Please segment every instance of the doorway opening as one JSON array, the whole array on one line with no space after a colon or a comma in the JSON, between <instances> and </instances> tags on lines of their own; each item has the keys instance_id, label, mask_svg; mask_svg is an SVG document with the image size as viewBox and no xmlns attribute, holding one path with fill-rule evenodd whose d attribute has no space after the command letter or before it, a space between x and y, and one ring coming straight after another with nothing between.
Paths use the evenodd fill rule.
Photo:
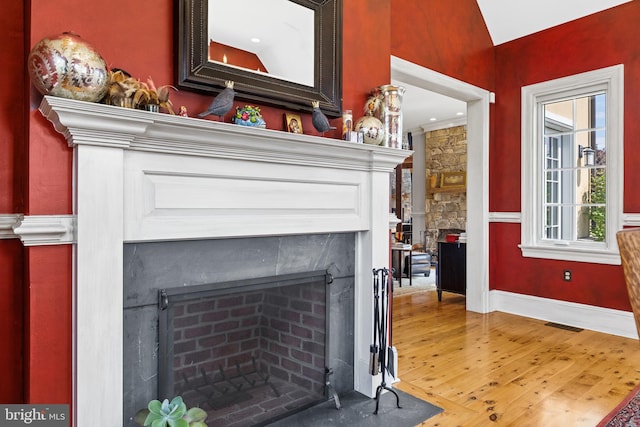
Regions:
<instances>
[{"instance_id":1,"label":"doorway opening","mask_svg":"<svg viewBox=\"0 0 640 427\"><path fill-rule=\"evenodd\" d=\"M467 106L467 212L467 252L474 255L467 257L466 263L467 277L467 289L466 308L470 311L485 313L489 311L488 266L488 161L489 139L489 106L491 95L489 91L436 72L402 59L391 56L391 75L392 79L402 82L465 102Z\"/></svg>"}]
</instances>

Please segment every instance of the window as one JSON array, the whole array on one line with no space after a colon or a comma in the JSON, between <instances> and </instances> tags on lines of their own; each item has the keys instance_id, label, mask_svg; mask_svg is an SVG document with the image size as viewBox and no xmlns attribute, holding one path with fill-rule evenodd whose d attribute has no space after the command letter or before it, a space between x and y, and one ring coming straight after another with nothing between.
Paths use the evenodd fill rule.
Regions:
<instances>
[{"instance_id":1,"label":"window","mask_svg":"<svg viewBox=\"0 0 640 427\"><path fill-rule=\"evenodd\" d=\"M603 69L524 87L522 91L522 256L541 258L614 264L621 263L614 238L622 223L623 165L622 127L623 121L623 65Z\"/></svg>"}]
</instances>

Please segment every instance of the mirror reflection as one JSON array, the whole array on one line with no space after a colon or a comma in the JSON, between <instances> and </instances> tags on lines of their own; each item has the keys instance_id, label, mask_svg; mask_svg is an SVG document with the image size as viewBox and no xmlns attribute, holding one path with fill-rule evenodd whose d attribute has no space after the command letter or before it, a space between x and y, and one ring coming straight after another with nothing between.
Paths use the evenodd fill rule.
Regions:
<instances>
[{"instance_id":1,"label":"mirror reflection","mask_svg":"<svg viewBox=\"0 0 640 427\"><path fill-rule=\"evenodd\" d=\"M208 12L209 61L243 69L300 84L314 87L314 10L288 0L244 0L239 3L226 0L209 0Z\"/></svg>"},{"instance_id":2,"label":"mirror reflection","mask_svg":"<svg viewBox=\"0 0 640 427\"><path fill-rule=\"evenodd\" d=\"M342 0L246 0L242 2L234 2L227 0L175 0L177 17L176 40L176 67L178 88L216 94L220 92L227 81L233 81L235 90L243 101L275 106L290 110L311 112L313 101L319 101L322 112L329 117L341 117L342 73L341 61L342 53ZM233 64L232 56L239 51L252 54L257 61L248 66ZM228 52L219 55L215 49L210 53L211 39L215 48L222 44ZM250 41L252 37L260 38L259 49ZM279 39L281 47L276 48L271 44L271 39ZM218 35L217 28L229 27ZM210 26L214 35L208 34ZM265 11L264 4L270 7Z\"/></svg>"}]
</instances>

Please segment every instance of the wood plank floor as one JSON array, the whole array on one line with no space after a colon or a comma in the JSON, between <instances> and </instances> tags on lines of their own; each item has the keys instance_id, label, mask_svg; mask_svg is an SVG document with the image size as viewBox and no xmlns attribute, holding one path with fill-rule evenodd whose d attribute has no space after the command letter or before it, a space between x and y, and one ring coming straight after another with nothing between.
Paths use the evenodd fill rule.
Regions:
<instances>
[{"instance_id":1,"label":"wood plank floor","mask_svg":"<svg viewBox=\"0 0 640 427\"><path fill-rule=\"evenodd\" d=\"M545 325L546 322L499 312L481 314L465 311L465 297L443 292L443 302L438 302L435 290L395 297L393 307L393 341L399 353L398 368L400 381L395 387L441 407L445 410L420 426L594 426L620 402L640 381L640 343L635 340L585 330L576 332Z\"/></svg>"}]
</instances>

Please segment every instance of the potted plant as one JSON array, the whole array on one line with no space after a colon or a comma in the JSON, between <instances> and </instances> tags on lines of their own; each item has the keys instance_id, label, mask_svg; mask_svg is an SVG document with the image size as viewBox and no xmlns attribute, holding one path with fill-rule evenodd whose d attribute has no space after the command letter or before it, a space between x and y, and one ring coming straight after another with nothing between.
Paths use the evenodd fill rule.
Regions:
<instances>
[{"instance_id":1,"label":"potted plant","mask_svg":"<svg viewBox=\"0 0 640 427\"><path fill-rule=\"evenodd\" d=\"M208 414L200 408L195 407L187 410L186 405L180 396L176 396L170 402L166 398L162 403L158 400L153 400L149 402L148 407L137 412L133 420L141 426L162 427L208 427L204 421Z\"/></svg>"}]
</instances>

